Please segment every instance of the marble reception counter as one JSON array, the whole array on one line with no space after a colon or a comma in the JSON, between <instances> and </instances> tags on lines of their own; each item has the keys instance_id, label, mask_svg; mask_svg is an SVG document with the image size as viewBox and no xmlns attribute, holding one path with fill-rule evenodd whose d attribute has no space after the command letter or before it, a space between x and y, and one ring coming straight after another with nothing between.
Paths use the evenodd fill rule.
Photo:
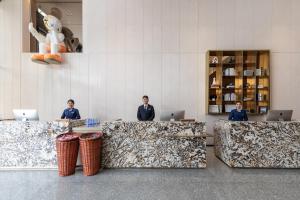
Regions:
<instances>
[{"instance_id":1,"label":"marble reception counter","mask_svg":"<svg viewBox=\"0 0 300 200\"><path fill-rule=\"evenodd\" d=\"M190 122L186 123L180 122L128 122L118 121L116 122L108 122L102 124L102 130L104 134L103 152L104 166L110 168L124 168L128 167L157 168L202 168L206 167L206 149L205 122Z\"/></svg>"},{"instance_id":2,"label":"marble reception counter","mask_svg":"<svg viewBox=\"0 0 300 200\"><path fill-rule=\"evenodd\" d=\"M70 127L69 124L64 123L52 122L43 122L33 121L29 122L11 121L0 121L0 168L57 168L57 164L55 146L55 140L56 136L62 133L68 132Z\"/></svg>"},{"instance_id":3,"label":"marble reception counter","mask_svg":"<svg viewBox=\"0 0 300 200\"><path fill-rule=\"evenodd\" d=\"M205 126L205 122L191 122L187 123L175 122L128 122L119 121L115 122L105 122L98 127L104 134L103 148L102 150L103 154L102 161L105 168L147 167L188 168L201 168L206 167L206 147ZM0 168L4 169L9 168L42 168L47 169L52 168L57 169L55 141L56 135L67 132L73 127L69 124L54 122L34 122L0 121Z\"/></svg>"},{"instance_id":4,"label":"marble reception counter","mask_svg":"<svg viewBox=\"0 0 300 200\"><path fill-rule=\"evenodd\" d=\"M268 122L264 121L258 122L237 122L221 120L216 123L214 129L215 133L215 155L218 157L230 167L242 167L265 168L300 168L300 121L282 122Z\"/></svg>"}]
</instances>

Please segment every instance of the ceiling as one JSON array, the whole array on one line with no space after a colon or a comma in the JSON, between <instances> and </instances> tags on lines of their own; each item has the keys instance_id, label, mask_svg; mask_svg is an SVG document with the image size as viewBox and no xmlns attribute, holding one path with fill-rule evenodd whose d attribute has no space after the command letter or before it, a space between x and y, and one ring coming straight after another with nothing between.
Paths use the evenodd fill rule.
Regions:
<instances>
[{"instance_id":1,"label":"ceiling","mask_svg":"<svg viewBox=\"0 0 300 200\"><path fill-rule=\"evenodd\" d=\"M36 0L37 3L82 3L82 0Z\"/></svg>"}]
</instances>

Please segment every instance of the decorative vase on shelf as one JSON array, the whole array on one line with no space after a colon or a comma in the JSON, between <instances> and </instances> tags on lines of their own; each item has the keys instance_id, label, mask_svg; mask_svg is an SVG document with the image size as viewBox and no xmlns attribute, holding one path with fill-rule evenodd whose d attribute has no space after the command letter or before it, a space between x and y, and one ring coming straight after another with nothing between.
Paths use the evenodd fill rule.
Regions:
<instances>
[{"instance_id":1,"label":"decorative vase on shelf","mask_svg":"<svg viewBox=\"0 0 300 200\"><path fill-rule=\"evenodd\" d=\"M216 78L214 76L213 81L211 85L211 88L219 88L219 86L216 81Z\"/></svg>"}]
</instances>

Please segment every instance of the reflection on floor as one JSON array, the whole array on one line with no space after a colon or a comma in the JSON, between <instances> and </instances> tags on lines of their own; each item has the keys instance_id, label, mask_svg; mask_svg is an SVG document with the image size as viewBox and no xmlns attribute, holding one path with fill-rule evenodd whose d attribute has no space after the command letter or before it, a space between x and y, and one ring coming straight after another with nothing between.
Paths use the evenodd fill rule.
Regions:
<instances>
[{"instance_id":1,"label":"reflection on floor","mask_svg":"<svg viewBox=\"0 0 300 200\"><path fill-rule=\"evenodd\" d=\"M145 199L158 199L162 200L166 199L179 200L191 199L216 200L245 200L243 199L274 200L278 199L292 200L300 198L300 170L294 169L231 169L224 164L213 155L213 148L209 146L208 159L208 167L205 169L117 169L105 170L101 173L92 177L84 177L81 171L77 171L76 175L62 178L58 176L56 171L0 171L0 199L7 200L35 200L54 199L65 200L74 199L78 200L82 199L86 200L93 199L120 199L124 200Z\"/></svg>"}]
</instances>

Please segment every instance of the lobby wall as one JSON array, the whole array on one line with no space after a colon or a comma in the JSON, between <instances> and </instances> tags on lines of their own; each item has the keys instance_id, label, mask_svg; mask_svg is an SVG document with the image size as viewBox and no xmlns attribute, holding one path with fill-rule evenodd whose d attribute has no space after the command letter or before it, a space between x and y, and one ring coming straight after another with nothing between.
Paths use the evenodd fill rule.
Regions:
<instances>
[{"instance_id":1,"label":"lobby wall","mask_svg":"<svg viewBox=\"0 0 300 200\"><path fill-rule=\"evenodd\" d=\"M22 24L22 0L3 0L0 5L0 118L12 118L11 109L16 108L33 108L38 109L42 120L50 120L59 118L68 98L74 98L76 102L76 107L80 109L82 117L97 117L103 120L122 118L126 120L136 120L136 108L141 102L141 97L144 93L150 96L150 101L155 107L157 114L157 121L162 110L184 109L188 118L195 118L208 121L210 125L220 117L216 116L206 116L205 111L205 89L206 83L205 54L208 49L271 49L271 108L276 109L295 109L294 118L300 119L300 91L299 86L300 64L300 1L296 0L83 0L83 42L84 52L79 54L64 54L65 62L60 66L46 66L35 64L30 61L30 53L22 53L22 27L28 27Z\"/></svg>"}]
</instances>

